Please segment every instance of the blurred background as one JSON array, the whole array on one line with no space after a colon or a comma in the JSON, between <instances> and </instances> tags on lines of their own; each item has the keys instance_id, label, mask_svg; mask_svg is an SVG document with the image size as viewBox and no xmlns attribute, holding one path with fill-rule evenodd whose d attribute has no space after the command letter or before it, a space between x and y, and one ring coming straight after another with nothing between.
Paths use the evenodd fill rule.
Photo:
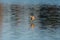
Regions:
<instances>
[{"instance_id":1,"label":"blurred background","mask_svg":"<svg viewBox=\"0 0 60 40\"><path fill-rule=\"evenodd\" d=\"M60 30L59 26L60 26L60 25L57 25L58 27L57 29L53 28L48 28L49 27L52 25L47 26L47 28L46 27L45 25L41 25L43 24L38 22L41 22L41 20L38 16L38 15L43 12L46 13L44 11L40 12L40 10L42 7L40 6L44 6L45 8L45 5L52 6L53 5L57 7L59 10L60 4L60 0L0 0L0 40L60 40L60 31L58 30ZM41 27L45 27L43 29L39 28ZM60 20L60 16L59 14L59 18ZM47 24L46 21L45 23ZM54 8L54 7L53 6L53 8ZM44 10L44 9L43 8L43 10ZM41 17L41 16L40 15L40 17Z\"/></svg>"}]
</instances>

